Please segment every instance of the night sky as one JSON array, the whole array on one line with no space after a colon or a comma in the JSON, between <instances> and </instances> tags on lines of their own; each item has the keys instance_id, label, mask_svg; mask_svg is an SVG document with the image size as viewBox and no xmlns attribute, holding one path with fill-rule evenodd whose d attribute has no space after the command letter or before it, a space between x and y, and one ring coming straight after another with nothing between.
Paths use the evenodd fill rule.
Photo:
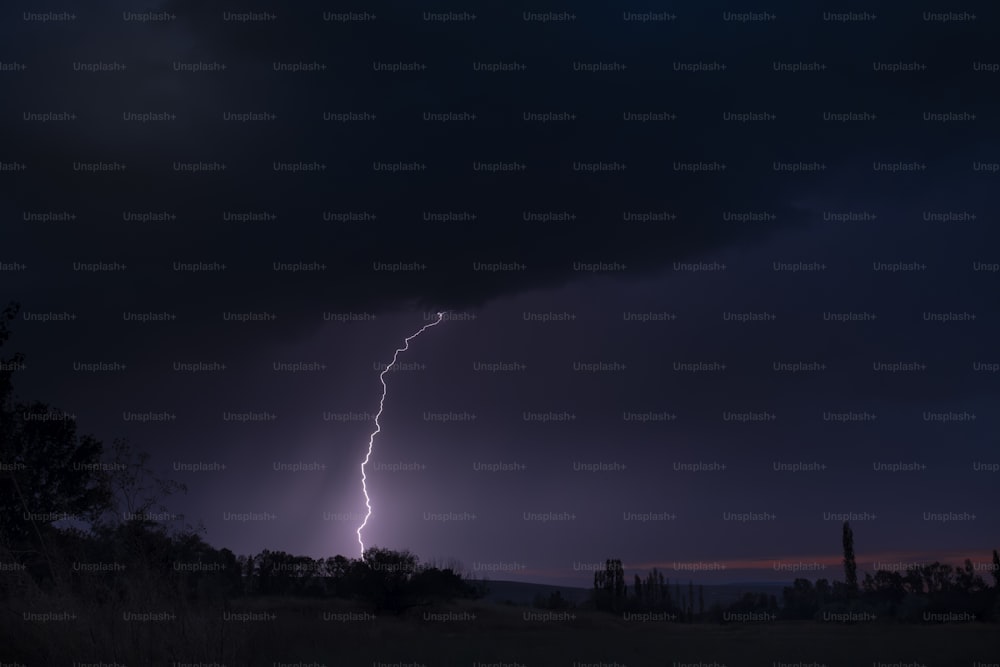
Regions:
<instances>
[{"instance_id":1,"label":"night sky","mask_svg":"<svg viewBox=\"0 0 1000 667\"><path fill-rule=\"evenodd\" d=\"M458 559L473 575L587 586L595 563L620 557L628 572L660 567L670 577L715 582L841 577L841 525L851 519L860 570L970 557L981 568L1000 539L997 422L1000 277L997 6L967 1L949 15L936 4L719 3L523 5L296 4L268 9L200 1L2 10L0 38L0 299L23 304L9 346L27 357L15 380L20 397L48 401L108 444L120 436L152 454L155 470L190 486L170 507L191 523L204 521L207 542L245 554L266 548L316 556L359 555L356 530L365 511L359 474L382 389L378 375L408 335L433 322L385 376L389 394L367 473L374 512L363 534L367 545L410 549L425 560Z\"/></svg>"}]
</instances>

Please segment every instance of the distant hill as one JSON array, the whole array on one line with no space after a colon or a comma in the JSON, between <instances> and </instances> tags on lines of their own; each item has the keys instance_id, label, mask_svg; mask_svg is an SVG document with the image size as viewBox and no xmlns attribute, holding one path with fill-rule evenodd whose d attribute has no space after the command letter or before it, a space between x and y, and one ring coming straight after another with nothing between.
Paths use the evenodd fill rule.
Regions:
<instances>
[{"instance_id":1,"label":"distant hill","mask_svg":"<svg viewBox=\"0 0 1000 667\"><path fill-rule=\"evenodd\" d=\"M489 580L487 584L489 591L485 597L486 600L498 603L512 603L518 605L531 605L539 592L547 597L557 590L564 599L579 603L584 602L590 596L591 588L551 585L504 580ZM792 583L756 582L717 585L704 585L705 606L708 607L717 601L724 605L734 602L747 592L758 594L774 595L781 605L783 588ZM681 585L681 593L687 595L687 583ZM697 597L697 583L695 593ZM671 586L671 593L675 589Z\"/></svg>"}]
</instances>

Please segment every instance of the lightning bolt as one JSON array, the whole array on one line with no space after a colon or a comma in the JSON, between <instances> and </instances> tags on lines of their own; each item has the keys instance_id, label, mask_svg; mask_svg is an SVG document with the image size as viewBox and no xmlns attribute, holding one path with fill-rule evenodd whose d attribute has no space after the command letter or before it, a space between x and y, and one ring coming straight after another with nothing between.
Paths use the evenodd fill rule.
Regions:
<instances>
[{"instance_id":1,"label":"lightning bolt","mask_svg":"<svg viewBox=\"0 0 1000 667\"><path fill-rule=\"evenodd\" d=\"M361 534L367 523L372 513L372 508L366 482L367 480L365 468L369 461L373 451L374 440L381 430L379 419L383 412L387 391L387 387L384 376L397 362L398 355L408 350L410 341L420 335L427 329L437 325L443 320L445 312L438 312L436 321L424 326L415 333L405 339L403 347L395 350L392 360L380 374L379 378L383 388L379 404L379 409L375 417L375 429L370 436L366 455L361 465L362 486L367 513L362 523L357 530L358 541L361 549L361 553L363 557L365 549Z\"/></svg>"}]
</instances>

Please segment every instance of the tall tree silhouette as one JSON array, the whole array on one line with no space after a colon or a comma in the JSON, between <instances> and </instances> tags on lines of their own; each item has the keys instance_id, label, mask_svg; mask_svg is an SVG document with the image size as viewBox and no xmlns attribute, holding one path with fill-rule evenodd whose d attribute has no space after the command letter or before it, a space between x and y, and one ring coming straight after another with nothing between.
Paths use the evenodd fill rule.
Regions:
<instances>
[{"instance_id":1,"label":"tall tree silhouette","mask_svg":"<svg viewBox=\"0 0 1000 667\"><path fill-rule=\"evenodd\" d=\"M18 353L8 358L0 358L0 462L5 466L0 478L0 543L12 552L21 553L28 559L39 552L49 561L50 556L45 537L53 523L65 518L77 518L92 522L110 507L111 499L108 478L101 468L102 443L90 436L78 435L73 415L58 411L39 401L21 402L14 396L14 374L23 368L24 356ZM0 315L0 347L10 338L9 324L19 312L19 303L10 303ZM47 563L50 574L56 576L52 563Z\"/></svg>"},{"instance_id":2,"label":"tall tree silhouette","mask_svg":"<svg viewBox=\"0 0 1000 667\"><path fill-rule=\"evenodd\" d=\"M856 597L858 592L857 568L855 559L853 531L850 527L849 522L845 521L843 525L843 545L844 557L843 561L845 574L846 593L849 598Z\"/></svg>"},{"instance_id":3,"label":"tall tree silhouette","mask_svg":"<svg viewBox=\"0 0 1000 667\"><path fill-rule=\"evenodd\" d=\"M617 611L623 607L626 595L626 586L623 566L620 559L606 559L604 570L597 570L594 574L594 600L598 609L608 609Z\"/></svg>"},{"instance_id":4,"label":"tall tree silhouette","mask_svg":"<svg viewBox=\"0 0 1000 667\"><path fill-rule=\"evenodd\" d=\"M594 587L593 594L596 608L601 609L605 607L607 597L606 583L607 585L607 574L606 570L594 570Z\"/></svg>"},{"instance_id":5,"label":"tall tree silhouette","mask_svg":"<svg viewBox=\"0 0 1000 667\"><path fill-rule=\"evenodd\" d=\"M694 592L693 581L689 579L688 596L687 616L689 622L693 621L694 599Z\"/></svg>"},{"instance_id":6,"label":"tall tree silhouette","mask_svg":"<svg viewBox=\"0 0 1000 667\"><path fill-rule=\"evenodd\" d=\"M614 562L614 598L617 604L616 611L626 597L626 587L623 566L621 560L617 559Z\"/></svg>"}]
</instances>

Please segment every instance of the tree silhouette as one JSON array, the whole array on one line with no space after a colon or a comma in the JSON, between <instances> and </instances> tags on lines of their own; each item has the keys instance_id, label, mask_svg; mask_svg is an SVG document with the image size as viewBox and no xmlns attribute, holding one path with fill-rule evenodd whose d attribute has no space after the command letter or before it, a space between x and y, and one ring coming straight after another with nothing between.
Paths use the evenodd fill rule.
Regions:
<instances>
[{"instance_id":1,"label":"tree silhouette","mask_svg":"<svg viewBox=\"0 0 1000 667\"><path fill-rule=\"evenodd\" d=\"M92 437L78 435L73 416L55 410L40 401L20 402L14 396L14 374L23 367L24 356L18 352L10 358L0 358L0 463L4 464L0 478L0 546L23 557L32 573L40 577L46 568L52 580L58 577L47 542L52 524L62 519L77 518L90 523L110 507L111 498L106 475L101 468L102 443ZM0 348L10 339L9 323L16 318L20 305L12 302L0 314ZM45 558L39 571L38 553Z\"/></svg>"},{"instance_id":2,"label":"tree silhouette","mask_svg":"<svg viewBox=\"0 0 1000 667\"><path fill-rule=\"evenodd\" d=\"M364 581L364 592L374 603L377 610L385 609L398 612L403 610L406 585L417 570L418 558L408 550L398 551L373 546L365 550L362 560L367 569Z\"/></svg>"},{"instance_id":3,"label":"tree silhouette","mask_svg":"<svg viewBox=\"0 0 1000 667\"><path fill-rule=\"evenodd\" d=\"M653 610L660 610L669 608L669 599L670 599L668 587L661 572L654 567L646 576L644 582L636 574L637 590L641 590L641 596L639 596L639 606L646 609Z\"/></svg>"},{"instance_id":4,"label":"tree silhouette","mask_svg":"<svg viewBox=\"0 0 1000 667\"><path fill-rule=\"evenodd\" d=\"M926 590L929 595L942 594L951 591L954 586L954 570L951 565L936 561L921 568Z\"/></svg>"},{"instance_id":5,"label":"tree silhouette","mask_svg":"<svg viewBox=\"0 0 1000 667\"><path fill-rule=\"evenodd\" d=\"M557 590L552 592L547 596L541 592L537 593L534 599L533 607L553 610L559 610L571 608L573 605L570 601L562 597L561 591Z\"/></svg>"},{"instance_id":6,"label":"tree silhouette","mask_svg":"<svg viewBox=\"0 0 1000 667\"><path fill-rule=\"evenodd\" d=\"M421 566L411 578L408 584L411 595L422 600L438 599L443 600L451 600L457 598L464 598L475 597L477 593L475 586L463 580L461 576L451 567L442 568ZM567 607L569 602L565 600Z\"/></svg>"},{"instance_id":7,"label":"tree silhouette","mask_svg":"<svg viewBox=\"0 0 1000 667\"><path fill-rule=\"evenodd\" d=\"M626 594L626 587L623 566L620 560L616 559L614 562L614 598L620 609L621 602L624 601Z\"/></svg>"},{"instance_id":8,"label":"tree silhouette","mask_svg":"<svg viewBox=\"0 0 1000 667\"><path fill-rule=\"evenodd\" d=\"M866 573L864 579L863 586L864 594L894 603L899 603L906 595L903 576L897 572L879 570L873 575Z\"/></svg>"},{"instance_id":9,"label":"tree silhouette","mask_svg":"<svg viewBox=\"0 0 1000 667\"><path fill-rule=\"evenodd\" d=\"M688 603L686 611L687 616L689 622L693 621L694 597L694 592L693 581L689 579L688 598Z\"/></svg>"},{"instance_id":10,"label":"tree silhouette","mask_svg":"<svg viewBox=\"0 0 1000 667\"><path fill-rule=\"evenodd\" d=\"M975 569L970 559L966 558L963 567L955 571L957 588L963 593L968 594L976 593L987 588L983 578L975 572Z\"/></svg>"},{"instance_id":11,"label":"tree silhouette","mask_svg":"<svg viewBox=\"0 0 1000 667\"><path fill-rule=\"evenodd\" d=\"M606 559L604 570L596 570L594 574L594 598L595 606L599 609L609 609L617 612L623 607L626 597L626 587L623 567L620 559Z\"/></svg>"},{"instance_id":12,"label":"tree silhouette","mask_svg":"<svg viewBox=\"0 0 1000 667\"><path fill-rule=\"evenodd\" d=\"M832 596L832 591L828 579L822 578L815 581L815 586L817 602L820 607L829 602Z\"/></svg>"},{"instance_id":13,"label":"tree silhouette","mask_svg":"<svg viewBox=\"0 0 1000 667\"><path fill-rule=\"evenodd\" d=\"M805 620L813 618L819 608L817 591L808 579L796 578L790 587L786 586L783 590L784 616L788 618Z\"/></svg>"},{"instance_id":14,"label":"tree silhouette","mask_svg":"<svg viewBox=\"0 0 1000 667\"><path fill-rule=\"evenodd\" d=\"M906 573L903 578L904 587L909 594L918 595L924 593L924 582L922 573L920 567L913 566L908 568Z\"/></svg>"},{"instance_id":15,"label":"tree silhouette","mask_svg":"<svg viewBox=\"0 0 1000 667\"><path fill-rule=\"evenodd\" d=\"M183 483L160 477L148 465L151 457L149 453L135 449L127 439L118 438L113 441L111 449L111 471L105 479L112 497L111 512L103 515L100 520L113 524L124 523L142 524L148 526L158 522L153 515L169 515L164 500L171 495L187 492L187 486ZM178 520L182 520L183 516L177 515Z\"/></svg>"},{"instance_id":16,"label":"tree silhouette","mask_svg":"<svg viewBox=\"0 0 1000 667\"><path fill-rule=\"evenodd\" d=\"M610 561L606 561L606 566L605 570L594 570L594 591L593 591L595 606L599 609L607 609L610 605L610 596L608 570Z\"/></svg>"},{"instance_id":17,"label":"tree silhouette","mask_svg":"<svg viewBox=\"0 0 1000 667\"><path fill-rule=\"evenodd\" d=\"M858 592L857 569L855 560L853 532L848 522L845 521L843 525L843 545L844 557L843 561L845 574L846 591L847 597L852 598L856 597Z\"/></svg>"}]
</instances>

